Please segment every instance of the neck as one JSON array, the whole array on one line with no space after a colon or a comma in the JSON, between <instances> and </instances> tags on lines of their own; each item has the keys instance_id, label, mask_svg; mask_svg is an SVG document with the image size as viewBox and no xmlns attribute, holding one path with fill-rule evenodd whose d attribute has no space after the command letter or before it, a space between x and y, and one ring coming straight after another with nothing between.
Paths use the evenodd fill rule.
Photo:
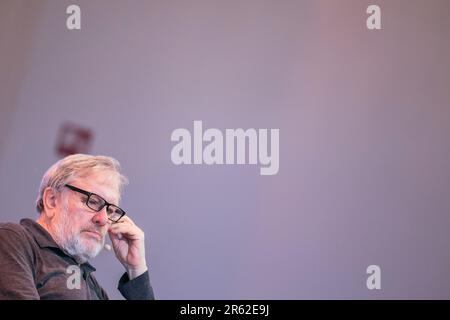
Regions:
<instances>
[{"instance_id":1,"label":"neck","mask_svg":"<svg viewBox=\"0 0 450 320\"><path fill-rule=\"evenodd\" d=\"M37 223L42 227L54 238L50 228L49 225L44 217L44 213L41 213L41 214L37 220L36 219L36 223Z\"/></svg>"}]
</instances>

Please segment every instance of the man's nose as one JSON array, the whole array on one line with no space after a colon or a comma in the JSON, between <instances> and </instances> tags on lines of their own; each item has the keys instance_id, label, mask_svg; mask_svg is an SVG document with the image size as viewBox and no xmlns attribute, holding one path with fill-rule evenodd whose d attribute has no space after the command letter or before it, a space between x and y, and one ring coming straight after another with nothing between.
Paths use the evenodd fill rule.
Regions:
<instances>
[{"instance_id":1,"label":"man's nose","mask_svg":"<svg viewBox=\"0 0 450 320\"><path fill-rule=\"evenodd\" d=\"M107 210L107 206L105 206L105 207L94 215L93 220L94 223L102 226L107 224L108 222Z\"/></svg>"}]
</instances>

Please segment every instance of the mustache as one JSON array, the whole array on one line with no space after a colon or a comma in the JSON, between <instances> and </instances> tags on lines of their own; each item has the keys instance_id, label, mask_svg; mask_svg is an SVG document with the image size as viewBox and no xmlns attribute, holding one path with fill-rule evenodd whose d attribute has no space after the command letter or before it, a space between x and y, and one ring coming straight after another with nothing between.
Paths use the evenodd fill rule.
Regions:
<instances>
[{"instance_id":1,"label":"mustache","mask_svg":"<svg viewBox=\"0 0 450 320\"><path fill-rule=\"evenodd\" d=\"M83 232L85 231L97 233L103 237L106 235L106 230L101 231L103 230L99 229L93 228L84 228L79 232Z\"/></svg>"}]
</instances>

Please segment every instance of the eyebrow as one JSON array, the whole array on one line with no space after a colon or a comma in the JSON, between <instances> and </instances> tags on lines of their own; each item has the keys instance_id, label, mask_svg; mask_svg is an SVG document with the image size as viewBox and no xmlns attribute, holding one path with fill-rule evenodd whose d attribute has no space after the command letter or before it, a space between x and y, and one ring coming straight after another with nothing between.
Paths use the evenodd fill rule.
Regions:
<instances>
[{"instance_id":1,"label":"eyebrow","mask_svg":"<svg viewBox=\"0 0 450 320\"><path fill-rule=\"evenodd\" d=\"M91 193L96 195L100 197L105 201L110 204L117 205L115 201L112 202L107 199L105 199L107 198L97 193L93 192L91 192Z\"/></svg>"},{"instance_id":2,"label":"eyebrow","mask_svg":"<svg viewBox=\"0 0 450 320\"><path fill-rule=\"evenodd\" d=\"M85 196L89 196L87 195L90 194L98 196L108 203L113 205L118 206L118 200L116 203L115 201L113 202L109 201L103 196L97 193L90 191L82 189L81 189L70 184L65 184L68 186L69 186L74 189L78 190L80 193L81 194Z\"/></svg>"}]
</instances>

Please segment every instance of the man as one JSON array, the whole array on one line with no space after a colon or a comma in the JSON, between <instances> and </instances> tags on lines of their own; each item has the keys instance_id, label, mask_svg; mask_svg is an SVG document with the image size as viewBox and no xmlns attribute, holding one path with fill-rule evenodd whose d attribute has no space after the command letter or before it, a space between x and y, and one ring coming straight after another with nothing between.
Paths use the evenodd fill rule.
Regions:
<instances>
[{"instance_id":1,"label":"man","mask_svg":"<svg viewBox=\"0 0 450 320\"><path fill-rule=\"evenodd\" d=\"M22 219L19 224L7 223L0 223L0 299L108 299L107 295L92 274L95 269L88 261L98 255L105 245L105 237L108 232L116 257L126 270L119 282L118 289L126 299L154 299L153 290L150 284L145 252L144 233L118 205L122 188L128 181L120 172L120 166L117 160L109 157L77 154L69 156L57 162L45 173L40 186L36 207L40 215L37 221Z\"/></svg>"}]
</instances>

